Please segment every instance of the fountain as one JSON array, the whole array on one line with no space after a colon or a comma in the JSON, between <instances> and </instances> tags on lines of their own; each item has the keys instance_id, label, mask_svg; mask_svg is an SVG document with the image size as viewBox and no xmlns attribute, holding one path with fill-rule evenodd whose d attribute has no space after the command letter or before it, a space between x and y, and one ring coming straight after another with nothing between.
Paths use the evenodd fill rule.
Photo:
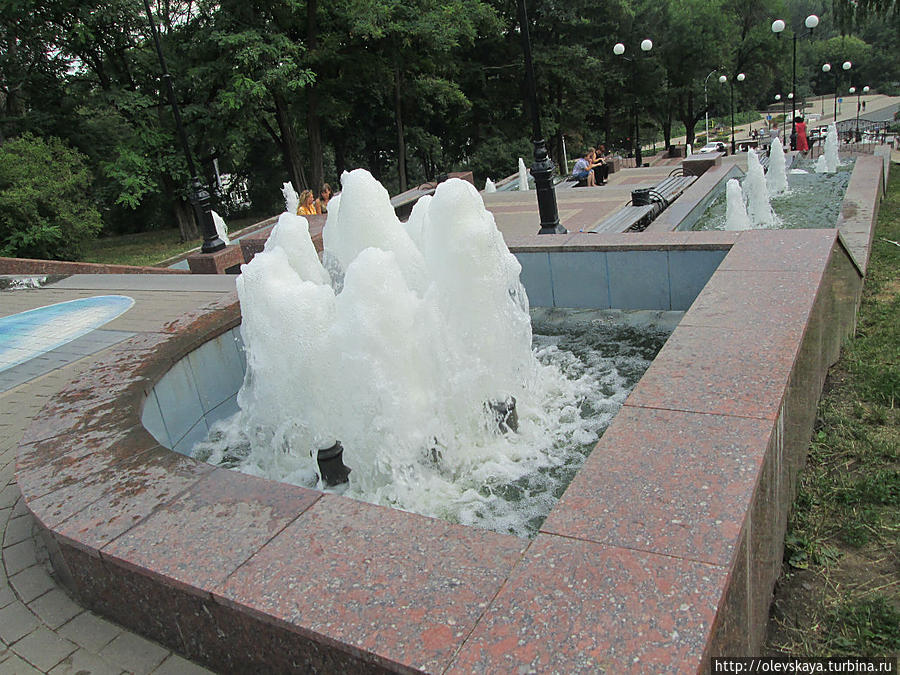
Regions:
<instances>
[{"instance_id":1,"label":"fountain","mask_svg":"<svg viewBox=\"0 0 900 675\"><path fill-rule=\"evenodd\" d=\"M227 245L232 244L228 236L227 237L228 230L227 226L223 218L216 212L212 210L212 216L217 234L222 241Z\"/></svg>"},{"instance_id":2,"label":"fountain","mask_svg":"<svg viewBox=\"0 0 900 675\"><path fill-rule=\"evenodd\" d=\"M535 352L527 297L519 280L520 264L509 251L476 189L468 182L451 178L416 204L405 225L396 218L386 191L366 170L344 173L342 195L331 202L323 235L328 271L318 260L304 217L283 212L262 252L243 268L237 283L242 312L241 334L248 354L246 378L237 400L241 412L222 426L217 441L195 454L246 472L310 487L332 488L347 496L523 536L530 534L552 505L551 493L558 492L575 471L633 385L601 386L598 381L611 374L590 369L569 379L562 373L573 369L570 353L539 343ZM339 459L340 448L350 469L349 482Z\"/></svg>"},{"instance_id":3,"label":"fountain","mask_svg":"<svg viewBox=\"0 0 900 675\"><path fill-rule=\"evenodd\" d=\"M735 231L751 229L751 224L745 207L743 191L739 182L737 179L729 179L726 186L726 220L725 229Z\"/></svg>"},{"instance_id":4,"label":"fountain","mask_svg":"<svg viewBox=\"0 0 900 675\"><path fill-rule=\"evenodd\" d=\"M787 178L785 153L780 138L777 137L772 140L766 179L769 197L774 197L783 194L788 191L788 182ZM748 166L750 161L748 155Z\"/></svg>"},{"instance_id":5,"label":"fountain","mask_svg":"<svg viewBox=\"0 0 900 675\"><path fill-rule=\"evenodd\" d=\"M489 193L493 193L497 191L494 182L488 177L485 182L484 192Z\"/></svg>"},{"instance_id":6,"label":"fountain","mask_svg":"<svg viewBox=\"0 0 900 675\"><path fill-rule=\"evenodd\" d=\"M764 228L771 228L776 227L779 221L773 210L770 202L768 188L764 170L755 151L751 149L747 152L748 162L748 171L742 186L746 198L747 208L747 214L753 227Z\"/></svg>"},{"instance_id":7,"label":"fountain","mask_svg":"<svg viewBox=\"0 0 900 675\"><path fill-rule=\"evenodd\" d=\"M521 191L528 191L528 175L526 167L524 160L520 157L518 160L518 189Z\"/></svg>"},{"instance_id":8,"label":"fountain","mask_svg":"<svg viewBox=\"0 0 900 675\"><path fill-rule=\"evenodd\" d=\"M819 158L815 166L816 173L834 173L837 171L839 164L838 147L839 143L836 125L833 123L828 126L828 130L826 136L824 153Z\"/></svg>"}]
</instances>

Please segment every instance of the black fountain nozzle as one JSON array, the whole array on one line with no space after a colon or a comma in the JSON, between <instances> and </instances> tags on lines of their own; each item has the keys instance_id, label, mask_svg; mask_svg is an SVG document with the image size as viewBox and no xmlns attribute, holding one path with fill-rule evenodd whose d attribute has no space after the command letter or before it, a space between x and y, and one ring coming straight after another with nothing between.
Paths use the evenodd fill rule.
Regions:
<instances>
[{"instance_id":1,"label":"black fountain nozzle","mask_svg":"<svg viewBox=\"0 0 900 675\"><path fill-rule=\"evenodd\" d=\"M512 396L508 396L502 400L491 400L486 405L493 415L499 430L502 434L510 431L517 432L518 428L518 418L516 406L516 399Z\"/></svg>"},{"instance_id":2,"label":"black fountain nozzle","mask_svg":"<svg viewBox=\"0 0 900 675\"><path fill-rule=\"evenodd\" d=\"M320 470L323 483L330 488L348 482L348 477L351 470L343 464L342 458L343 448L340 441L336 441L334 445L328 448L318 450L317 461Z\"/></svg>"}]
</instances>

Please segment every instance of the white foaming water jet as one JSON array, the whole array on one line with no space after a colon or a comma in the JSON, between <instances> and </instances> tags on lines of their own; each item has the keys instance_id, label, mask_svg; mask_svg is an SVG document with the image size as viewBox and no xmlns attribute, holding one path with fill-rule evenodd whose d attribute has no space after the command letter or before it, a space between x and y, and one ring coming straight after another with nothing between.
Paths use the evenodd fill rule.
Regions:
<instances>
[{"instance_id":1,"label":"white foaming water jet","mask_svg":"<svg viewBox=\"0 0 900 675\"><path fill-rule=\"evenodd\" d=\"M785 153L780 138L776 138L772 139L768 169L766 173L766 180L769 196L774 197L787 192L788 188ZM748 156L748 165L750 160Z\"/></svg>"},{"instance_id":2,"label":"white foaming water jet","mask_svg":"<svg viewBox=\"0 0 900 675\"><path fill-rule=\"evenodd\" d=\"M493 181L489 177L485 179L485 184L484 191L487 193L492 193L496 192L496 187Z\"/></svg>"},{"instance_id":3,"label":"white foaming water jet","mask_svg":"<svg viewBox=\"0 0 900 675\"><path fill-rule=\"evenodd\" d=\"M216 212L212 211L211 213L217 235L226 245L230 245L230 240L227 234L228 230L227 226L223 218Z\"/></svg>"},{"instance_id":4,"label":"white foaming water jet","mask_svg":"<svg viewBox=\"0 0 900 675\"><path fill-rule=\"evenodd\" d=\"M839 162L838 149L839 143L838 134L835 123L829 124L824 147L824 152L818 159L815 167L816 173L834 173L838 170Z\"/></svg>"},{"instance_id":5,"label":"white foaming water jet","mask_svg":"<svg viewBox=\"0 0 900 675\"><path fill-rule=\"evenodd\" d=\"M299 207L299 196L290 182L285 182L282 187L282 193L285 200L286 212L292 214L296 214Z\"/></svg>"},{"instance_id":6,"label":"white foaming water jet","mask_svg":"<svg viewBox=\"0 0 900 675\"><path fill-rule=\"evenodd\" d=\"M737 179L729 179L726 185L726 214L725 229L735 231L751 229L751 224L746 210L743 191L739 182Z\"/></svg>"},{"instance_id":7,"label":"white foaming water jet","mask_svg":"<svg viewBox=\"0 0 900 675\"><path fill-rule=\"evenodd\" d=\"M775 227L779 221L771 206L764 171L754 150L750 149L747 154L748 158L748 172L743 182L743 189L746 199L748 217L753 227L758 228L768 228Z\"/></svg>"},{"instance_id":8,"label":"white foaming water jet","mask_svg":"<svg viewBox=\"0 0 900 675\"><path fill-rule=\"evenodd\" d=\"M237 284L242 310L241 334L247 351L247 376L238 397L240 413L218 430L226 436L226 447L213 450L209 462L222 463L229 449L239 447L237 466L244 472L303 485L317 484L316 452L339 440L344 446L344 463L352 469L345 495L468 524L489 520L492 528L524 535L530 520L547 512L548 493L516 505L505 502L493 493L526 476L538 476L569 461L564 439L591 444L611 417L610 400L620 406L628 391L620 387L611 398L588 376L568 381L556 366L541 365L534 355L528 301L519 279L520 265L507 247L474 186L458 179L448 180L416 204L405 226L397 220L385 189L364 170L343 174L343 193L331 201L323 235L328 257L343 281L339 292L316 256L305 218L283 213L262 252L243 268ZM502 434L486 403L516 397L519 422L518 433ZM591 396L600 397L599 416L582 420L579 410Z\"/></svg>"},{"instance_id":9,"label":"white foaming water jet","mask_svg":"<svg viewBox=\"0 0 900 675\"><path fill-rule=\"evenodd\" d=\"M528 184L528 176L526 166L524 160L520 157L518 160L518 189L521 191L526 191L529 189Z\"/></svg>"}]
</instances>

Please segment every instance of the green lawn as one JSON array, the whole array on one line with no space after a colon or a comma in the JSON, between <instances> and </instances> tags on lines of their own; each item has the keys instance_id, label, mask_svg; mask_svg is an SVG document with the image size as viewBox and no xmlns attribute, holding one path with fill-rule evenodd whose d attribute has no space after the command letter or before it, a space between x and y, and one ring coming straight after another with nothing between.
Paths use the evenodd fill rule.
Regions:
<instances>
[{"instance_id":1,"label":"green lawn","mask_svg":"<svg viewBox=\"0 0 900 675\"><path fill-rule=\"evenodd\" d=\"M181 242L180 232L177 228L173 229L101 238L88 244L81 261L110 264L154 266L169 258L179 255L199 246L202 241Z\"/></svg>"},{"instance_id":2,"label":"green lawn","mask_svg":"<svg viewBox=\"0 0 900 675\"><path fill-rule=\"evenodd\" d=\"M883 656L900 654L900 406L900 245L900 167L894 163L887 198L882 202L855 335L843 348L840 360L832 367L818 411L816 427L786 536L783 575L777 586L765 653L804 656L856 655Z\"/></svg>"}]
</instances>

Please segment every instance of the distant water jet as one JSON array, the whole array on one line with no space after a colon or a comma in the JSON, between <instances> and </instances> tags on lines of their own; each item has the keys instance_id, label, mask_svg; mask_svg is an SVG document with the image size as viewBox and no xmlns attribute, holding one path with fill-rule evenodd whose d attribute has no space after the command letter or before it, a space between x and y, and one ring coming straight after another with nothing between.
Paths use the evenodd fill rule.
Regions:
<instances>
[{"instance_id":1,"label":"distant water jet","mask_svg":"<svg viewBox=\"0 0 900 675\"><path fill-rule=\"evenodd\" d=\"M751 228L751 224L745 207L743 191L739 182L737 179L729 179L726 185L726 213L725 230L739 231L746 230Z\"/></svg>"},{"instance_id":2,"label":"distant water jet","mask_svg":"<svg viewBox=\"0 0 900 675\"><path fill-rule=\"evenodd\" d=\"M776 226L779 221L771 205L764 171L754 150L750 149L747 154L748 160L748 172L742 184L747 206L747 214L753 227L762 228L771 228Z\"/></svg>"},{"instance_id":3,"label":"distant water jet","mask_svg":"<svg viewBox=\"0 0 900 675\"><path fill-rule=\"evenodd\" d=\"M526 191L529 189L528 182L528 174L524 160L520 157L518 160L518 189L521 191Z\"/></svg>"},{"instance_id":4,"label":"distant water jet","mask_svg":"<svg viewBox=\"0 0 900 675\"><path fill-rule=\"evenodd\" d=\"M777 137L772 140L770 152L768 169L766 173L766 181L769 197L775 197L787 192L788 188L785 153L780 138ZM748 165L750 160L748 155Z\"/></svg>"},{"instance_id":5,"label":"distant water jet","mask_svg":"<svg viewBox=\"0 0 900 675\"><path fill-rule=\"evenodd\" d=\"M816 173L834 173L838 170L839 162L839 156L838 152L839 140L835 123L831 123L828 127L824 148L824 153L819 157L815 167Z\"/></svg>"}]
</instances>

